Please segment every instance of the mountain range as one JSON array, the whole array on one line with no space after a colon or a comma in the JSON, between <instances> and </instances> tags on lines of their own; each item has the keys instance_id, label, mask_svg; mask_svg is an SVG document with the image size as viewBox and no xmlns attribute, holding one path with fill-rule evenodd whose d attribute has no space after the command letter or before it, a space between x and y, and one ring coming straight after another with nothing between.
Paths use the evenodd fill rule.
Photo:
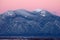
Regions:
<instances>
[{"instance_id":1,"label":"mountain range","mask_svg":"<svg viewBox=\"0 0 60 40\"><path fill-rule=\"evenodd\" d=\"M32 11L28 11L24 9L19 9L17 10L13 10L15 11L11 10L7 11L1 14L0 15L0 36L17 36L30 37L60 37L60 16L55 15L50 12L45 10L39 9Z\"/></svg>"}]
</instances>

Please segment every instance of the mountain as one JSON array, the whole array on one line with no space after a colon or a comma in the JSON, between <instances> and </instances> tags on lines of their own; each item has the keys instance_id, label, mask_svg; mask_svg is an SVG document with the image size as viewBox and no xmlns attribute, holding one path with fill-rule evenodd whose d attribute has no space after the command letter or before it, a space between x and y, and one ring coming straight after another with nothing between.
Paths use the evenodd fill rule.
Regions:
<instances>
[{"instance_id":1,"label":"mountain","mask_svg":"<svg viewBox=\"0 0 60 40\"><path fill-rule=\"evenodd\" d=\"M18 9L20 10L13 10L15 11L10 10L6 12L5 12L2 14L0 14L0 36L32 36L37 37L35 36L43 37L41 36L45 37L49 37L47 36L52 37L59 37L60 35L60 17L51 13L51 12L45 10L37 9L39 10L30 11L32 12L22 9Z\"/></svg>"}]
</instances>

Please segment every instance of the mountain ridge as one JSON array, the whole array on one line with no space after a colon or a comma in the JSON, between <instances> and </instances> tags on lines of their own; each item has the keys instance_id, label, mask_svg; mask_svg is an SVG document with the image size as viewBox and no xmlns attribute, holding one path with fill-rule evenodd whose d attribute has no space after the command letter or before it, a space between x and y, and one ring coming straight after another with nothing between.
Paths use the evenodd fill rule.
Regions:
<instances>
[{"instance_id":1,"label":"mountain ridge","mask_svg":"<svg viewBox=\"0 0 60 40\"><path fill-rule=\"evenodd\" d=\"M58 33L60 35L60 17L59 16L57 16L50 13L51 13L45 10L43 10L42 11L40 10L39 12L38 10L32 11L32 12L30 12L26 10L14 10L14 11L8 11L2 14L0 14L0 35L12 35L13 36L12 34L20 35L19 34L24 35L27 34L28 35L34 36L35 34L36 36L41 36L40 34L43 33L43 35L42 36L45 36L46 35L47 36L48 34L50 34L49 36L51 35L54 36L55 35L55 36L57 35L58 36ZM38 11L37 13L36 11ZM47 33L49 33L47 34ZM33 35L32 35L33 34ZM39 34L39 35L38 35Z\"/></svg>"}]
</instances>

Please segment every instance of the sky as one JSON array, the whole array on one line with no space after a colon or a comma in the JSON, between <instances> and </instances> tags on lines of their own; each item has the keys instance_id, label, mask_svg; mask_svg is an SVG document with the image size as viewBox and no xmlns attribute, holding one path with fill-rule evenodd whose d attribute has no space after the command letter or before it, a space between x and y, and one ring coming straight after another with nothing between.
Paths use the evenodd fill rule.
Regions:
<instances>
[{"instance_id":1,"label":"sky","mask_svg":"<svg viewBox=\"0 0 60 40\"><path fill-rule=\"evenodd\" d=\"M60 16L60 0L0 0L0 13L4 12L8 10L12 10L21 9L25 9L31 11L35 10L36 9L42 9L47 10L51 12L55 12L53 13Z\"/></svg>"}]
</instances>

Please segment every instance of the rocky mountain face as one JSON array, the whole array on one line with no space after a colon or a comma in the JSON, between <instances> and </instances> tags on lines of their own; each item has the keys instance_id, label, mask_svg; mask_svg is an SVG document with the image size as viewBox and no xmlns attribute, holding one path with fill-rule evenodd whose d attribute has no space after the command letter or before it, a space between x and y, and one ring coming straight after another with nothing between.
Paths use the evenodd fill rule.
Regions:
<instances>
[{"instance_id":1,"label":"rocky mountain face","mask_svg":"<svg viewBox=\"0 0 60 40\"><path fill-rule=\"evenodd\" d=\"M46 36L49 37L47 36L54 37L52 36L56 37L60 36L60 17L52 14L53 13L47 12L49 11L38 9L39 10L30 11L32 12L22 9L18 9L20 10L13 10L15 11L10 10L6 12L5 12L2 14L0 14L0 36L35 36L33 37L40 36L44 36L42 37Z\"/></svg>"}]
</instances>

